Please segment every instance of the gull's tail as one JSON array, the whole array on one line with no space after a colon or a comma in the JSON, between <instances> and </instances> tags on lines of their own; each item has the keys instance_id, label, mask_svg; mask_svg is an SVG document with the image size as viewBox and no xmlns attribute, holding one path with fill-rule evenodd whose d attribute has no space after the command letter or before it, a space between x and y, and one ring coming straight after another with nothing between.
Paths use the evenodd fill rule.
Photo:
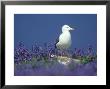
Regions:
<instances>
[{"instance_id":1,"label":"gull's tail","mask_svg":"<svg viewBox=\"0 0 110 89\"><path fill-rule=\"evenodd\" d=\"M57 48L56 44L59 42L59 38L58 37L55 41L55 46L56 50Z\"/></svg>"}]
</instances>

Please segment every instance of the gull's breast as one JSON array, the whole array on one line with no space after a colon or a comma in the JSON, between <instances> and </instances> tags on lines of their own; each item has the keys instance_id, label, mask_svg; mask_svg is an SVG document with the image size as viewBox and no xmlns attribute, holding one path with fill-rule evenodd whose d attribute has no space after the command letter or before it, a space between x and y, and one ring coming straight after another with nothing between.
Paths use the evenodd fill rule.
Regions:
<instances>
[{"instance_id":1,"label":"gull's breast","mask_svg":"<svg viewBox=\"0 0 110 89\"><path fill-rule=\"evenodd\" d=\"M68 49L71 45L72 41L71 40L71 35L68 31L68 33L62 33L59 38L59 41L56 45L58 49Z\"/></svg>"}]
</instances>

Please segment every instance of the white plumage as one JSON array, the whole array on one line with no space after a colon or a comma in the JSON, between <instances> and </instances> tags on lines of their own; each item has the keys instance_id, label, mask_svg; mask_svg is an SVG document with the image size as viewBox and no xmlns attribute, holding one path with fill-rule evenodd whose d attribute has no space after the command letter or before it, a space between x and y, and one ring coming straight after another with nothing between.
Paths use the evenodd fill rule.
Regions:
<instances>
[{"instance_id":1,"label":"white plumage","mask_svg":"<svg viewBox=\"0 0 110 89\"><path fill-rule=\"evenodd\" d=\"M63 50L67 49L71 46L72 42L71 37L70 30L75 30L67 25L63 25L62 28L62 32L60 36L59 35L59 40L57 44L56 45L57 48L61 50Z\"/></svg>"}]
</instances>

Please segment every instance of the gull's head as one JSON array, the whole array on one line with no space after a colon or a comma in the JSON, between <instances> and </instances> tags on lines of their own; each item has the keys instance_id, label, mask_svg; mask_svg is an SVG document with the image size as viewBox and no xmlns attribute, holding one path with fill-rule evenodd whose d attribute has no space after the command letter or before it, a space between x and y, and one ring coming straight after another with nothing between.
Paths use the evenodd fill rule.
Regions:
<instances>
[{"instance_id":1,"label":"gull's head","mask_svg":"<svg viewBox=\"0 0 110 89\"><path fill-rule=\"evenodd\" d=\"M62 32L73 30L74 30L74 29L67 25L63 25L62 28Z\"/></svg>"}]
</instances>

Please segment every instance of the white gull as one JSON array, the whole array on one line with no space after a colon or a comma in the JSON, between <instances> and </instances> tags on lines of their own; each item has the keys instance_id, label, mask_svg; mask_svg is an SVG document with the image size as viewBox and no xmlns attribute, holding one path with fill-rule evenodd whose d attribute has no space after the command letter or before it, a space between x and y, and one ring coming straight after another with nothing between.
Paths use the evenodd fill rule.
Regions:
<instances>
[{"instance_id":1,"label":"white gull","mask_svg":"<svg viewBox=\"0 0 110 89\"><path fill-rule=\"evenodd\" d=\"M64 50L68 49L71 45L72 43L71 37L70 30L74 30L74 29L67 25L63 25L62 27L62 31L61 35L60 35L57 43L56 44L57 49Z\"/></svg>"}]
</instances>

